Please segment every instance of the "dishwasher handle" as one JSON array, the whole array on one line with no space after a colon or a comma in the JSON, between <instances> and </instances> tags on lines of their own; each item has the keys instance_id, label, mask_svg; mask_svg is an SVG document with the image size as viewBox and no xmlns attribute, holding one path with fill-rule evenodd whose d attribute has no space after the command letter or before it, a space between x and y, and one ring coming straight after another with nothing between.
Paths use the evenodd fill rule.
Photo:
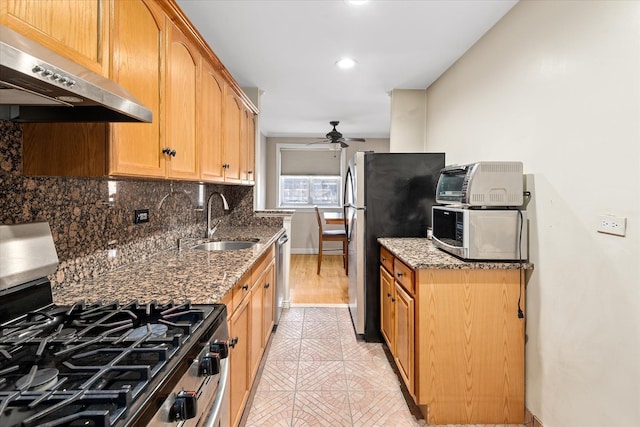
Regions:
<instances>
[{"instance_id":1,"label":"dishwasher handle","mask_svg":"<svg viewBox=\"0 0 640 427\"><path fill-rule=\"evenodd\" d=\"M288 234L285 234L281 236L277 242L278 245L282 245L286 243L289 239L287 235Z\"/></svg>"}]
</instances>

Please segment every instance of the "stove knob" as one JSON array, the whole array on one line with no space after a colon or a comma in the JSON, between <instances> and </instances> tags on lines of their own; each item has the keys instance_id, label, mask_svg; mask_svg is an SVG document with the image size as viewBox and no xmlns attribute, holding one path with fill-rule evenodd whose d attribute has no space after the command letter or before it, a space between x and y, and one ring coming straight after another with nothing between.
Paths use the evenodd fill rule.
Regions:
<instances>
[{"instance_id":1,"label":"stove knob","mask_svg":"<svg viewBox=\"0 0 640 427\"><path fill-rule=\"evenodd\" d=\"M169 416L171 421L180 421L194 418L197 414L197 396L195 391L181 391L176 395L175 400L171 408Z\"/></svg>"},{"instance_id":2,"label":"stove knob","mask_svg":"<svg viewBox=\"0 0 640 427\"><path fill-rule=\"evenodd\" d=\"M215 340L210 346L210 351L219 354L221 359L224 359L228 357L229 349L229 345L227 341L225 340Z\"/></svg>"},{"instance_id":3,"label":"stove knob","mask_svg":"<svg viewBox=\"0 0 640 427\"><path fill-rule=\"evenodd\" d=\"M221 356L217 353L206 353L200 360L198 376L208 376L215 375L220 373L220 360Z\"/></svg>"}]
</instances>

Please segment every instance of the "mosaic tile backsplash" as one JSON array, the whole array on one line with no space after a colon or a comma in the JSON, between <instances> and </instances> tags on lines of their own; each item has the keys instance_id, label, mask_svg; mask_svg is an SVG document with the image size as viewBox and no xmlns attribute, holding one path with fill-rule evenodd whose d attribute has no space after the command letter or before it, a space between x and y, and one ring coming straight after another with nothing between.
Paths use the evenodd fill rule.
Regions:
<instances>
[{"instance_id":1,"label":"mosaic tile backsplash","mask_svg":"<svg viewBox=\"0 0 640 427\"><path fill-rule=\"evenodd\" d=\"M221 198L214 198L213 217L223 220L220 226L252 225L283 221L279 218L255 218L253 212L253 187L155 180L48 177L31 177L22 175L22 128L20 124L0 120L0 224L12 224L47 221L51 228L60 263L58 270L51 279L54 286L64 286L91 277L96 277L115 268L143 259L153 254L176 246L178 238L191 237L204 237L206 228L206 204L209 195L219 192L226 196L231 212L223 212ZM135 209L149 209L149 223L134 224Z\"/></svg>"}]
</instances>

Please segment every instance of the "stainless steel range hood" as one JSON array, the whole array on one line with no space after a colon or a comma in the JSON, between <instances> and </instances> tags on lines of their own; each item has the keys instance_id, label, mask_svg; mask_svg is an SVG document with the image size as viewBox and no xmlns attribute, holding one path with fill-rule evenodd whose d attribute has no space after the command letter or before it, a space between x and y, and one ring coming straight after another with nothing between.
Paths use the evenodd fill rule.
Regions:
<instances>
[{"instance_id":1,"label":"stainless steel range hood","mask_svg":"<svg viewBox=\"0 0 640 427\"><path fill-rule=\"evenodd\" d=\"M22 122L152 122L152 112L116 83L61 56L4 26L0 25L0 119Z\"/></svg>"}]
</instances>

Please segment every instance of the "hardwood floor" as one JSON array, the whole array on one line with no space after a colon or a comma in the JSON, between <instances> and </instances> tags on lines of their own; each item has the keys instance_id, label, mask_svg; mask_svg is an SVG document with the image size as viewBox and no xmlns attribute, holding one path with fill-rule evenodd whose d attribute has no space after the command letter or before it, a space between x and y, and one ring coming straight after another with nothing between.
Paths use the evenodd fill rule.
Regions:
<instances>
[{"instance_id":1,"label":"hardwood floor","mask_svg":"<svg viewBox=\"0 0 640 427\"><path fill-rule=\"evenodd\" d=\"M317 255L303 255L293 254L291 258L290 281L290 298L292 304L348 304L348 278L343 267L341 255L323 255L321 271L320 275L316 275L317 267Z\"/></svg>"}]
</instances>

